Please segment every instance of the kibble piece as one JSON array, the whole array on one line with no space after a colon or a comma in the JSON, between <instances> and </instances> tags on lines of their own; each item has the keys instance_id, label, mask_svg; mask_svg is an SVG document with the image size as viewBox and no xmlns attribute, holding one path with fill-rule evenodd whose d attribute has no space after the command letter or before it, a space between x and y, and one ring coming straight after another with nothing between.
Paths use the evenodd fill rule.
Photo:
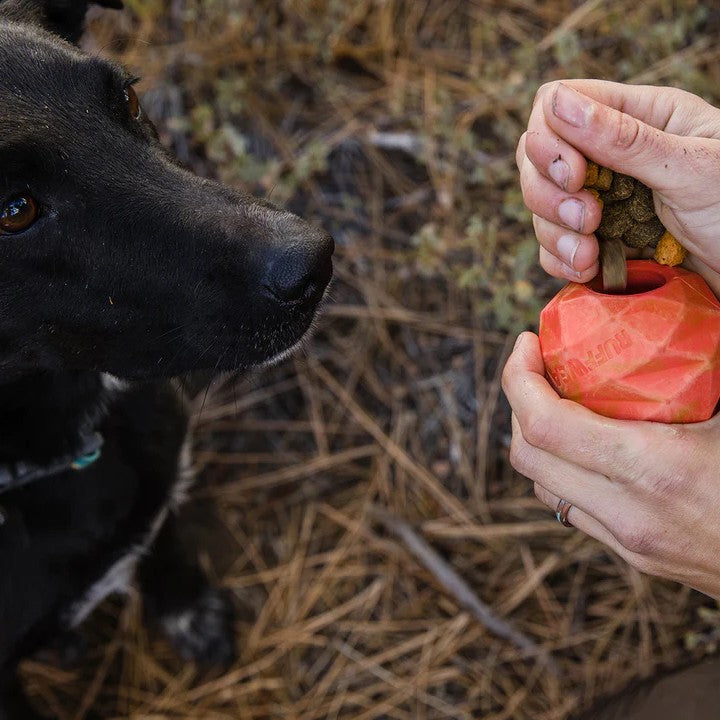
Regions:
<instances>
[{"instance_id":1,"label":"kibble piece","mask_svg":"<svg viewBox=\"0 0 720 720\"><path fill-rule=\"evenodd\" d=\"M634 179L629 176L617 173L615 173L613 177L611 188L607 194L608 195L607 200L621 200L630 198L636 190L636 183Z\"/></svg>"},{"instance_id":2,"label":"kibble piece","mask_svg":"<svg viewBox=\"0 0 720 720\"><path fill-rule=\"evenodd\" d=\"M613 172L609 168L601 167L598 176L597 181L593 184L598 190L602 191L606 191L610 190L612 184L613 178Z\"/></svg>"},{"instance_id":3,"label":"kibble piece","mask_svg":"<svg viewBox=\"0 0 720 720\"><path fill-rule=\"evenodd\" d=\"M601 241L607 239L615 238L619 239L623 237L631 222L631 218L622 204L613 204L604 207L601 220L597 232L598 237Z\"/></svg>"},{"instance_id":4,"label":"kibble piece","mask_svg":"<svg viewBox=\"0 0 720 720\"><path fill-rule=\"evenodd\" d=\"M634 193L628 202L628 210L632 218L637 221L643 223L649 221L656 215L654 207L652 192L647 186L638 183Z\"/></svg>"},{"instance_id":5,"label":"kibble piece","mask_svg":"<svg viewBox=\"0 0 720 720\"><path fill-rule=\"evenodd\" d=\"M596 183L598 178L599 172L599 168L597 164L591 161L587 161L586 174L584 185L587 188L592 188Z\"/></svg>"},{"instance_id":6,"label":"kibble piece","mask_svg":"<svg viewBox=\"0 0 720 720\"><path fill-rule=\"evenodd\" d=\"M656 247L654 258L660 264L673 266L681 264L685 259L687 254L686 250L671 233L665 231L658 243Z\"/></svg>"},{"instance_id":7,"label":"kibble piece","mask_svg":"<svg viewBox=\"0 0 720 720\"><path fill-rule=\"evenodd\" d=\"M654 216L650 221L643 223L636 223L630 222L622 239L624 243L630 247L639 249L647 247L654 247L658 242L665 231L664 227L657 217Z\"/></svg>"}]
</instances>

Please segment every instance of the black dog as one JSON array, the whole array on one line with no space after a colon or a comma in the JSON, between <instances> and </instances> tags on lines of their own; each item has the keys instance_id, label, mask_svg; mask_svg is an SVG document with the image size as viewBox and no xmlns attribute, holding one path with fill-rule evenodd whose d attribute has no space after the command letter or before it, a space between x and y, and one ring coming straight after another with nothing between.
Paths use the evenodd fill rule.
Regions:
<instances>
[{"instance_id":1,"label":"black dog","mask_svg":"<svg viewBox=\"0 0 720 720\"><path fill-rule=\"evenodd\" d=\"M72 44L80 36L88 3L84 0L0 0L0 717L25 720L37 717L19 690L14 671L18 659L81 622L106 594L124 590L140 557L139 579L147 608L156 615L184 657L222 663L232 657L231 605L178 551L171 504L185 478L182 461L187 425L186 413L167 378L196 369L219 371L246 368L276 359L297 344L310 325L332 274L333 239L291 214L185 171L168 157L138 102L131 76L115 64L85 55ZM120 0L101 0L97 4L120 8Z\"/></svg>"}]
</instances>

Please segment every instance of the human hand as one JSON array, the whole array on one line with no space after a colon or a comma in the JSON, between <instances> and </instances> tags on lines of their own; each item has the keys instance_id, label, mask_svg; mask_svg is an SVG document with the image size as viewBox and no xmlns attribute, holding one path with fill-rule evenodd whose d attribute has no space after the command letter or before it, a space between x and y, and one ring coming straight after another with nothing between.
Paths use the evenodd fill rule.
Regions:
<instances>
[{"instance_id":1,"label":"human hand","mask_svg":"<svg viewBox=\"0 0 720 720\"><path fill-rule=\"evenodd\" d=\"M720 600L720 482L717 475L720 464L720 416L699 424L675 425L610 419L594 413L580 405L560 398L547 381L538 339L533 333L522 333L506 365L502 385L513 409L513 435L510 458L514 468L534 481L535 495L554 513L561 497L573 505L567 517L574 527L606 544L638 570L684 583Z\"/></svg>"},{"instance_id":2,"label":"human hand","mask_svg":"<svg viewBox=\"0 0 720 720\"><path fill-rule=\"evenodd\" d=\"M535 230L540 243L540 263L549 274L584 283L598 272L598 245L594 233L600 221L600 205L583 186L587 159L638 179L653 189L656 211L661 222L691 253L687 266L701 273L718 294L720 287L720 111L698 97L676 88L625 85L597 80L574 80L549 83L539 88L526 132L520 139L516 156L525 203L532 212Z\"/></svg>"}]
</instances>

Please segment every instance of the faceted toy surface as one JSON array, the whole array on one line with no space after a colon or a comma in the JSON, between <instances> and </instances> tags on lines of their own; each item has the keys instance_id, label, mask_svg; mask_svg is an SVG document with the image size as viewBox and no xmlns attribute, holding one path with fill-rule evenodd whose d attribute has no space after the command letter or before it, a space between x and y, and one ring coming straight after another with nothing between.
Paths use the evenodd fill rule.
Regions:
<instances>
[{"instance_id":1,"label":"faceted toy surface","mask_svg":"<svg viewBox=\"0 0 720 720\"><path fill-rule=\"evenodd\" d=\"M569 284L545 307L540 316L540 343L549 379L561 396L578 402L598 413L612 418L678 422L696 422L711 418L720 396L720 369L717 364L720 345L720 304L700 275L679 268L662 266L652 261L628 261L628 289L622 294L601 293L599 281L589 285Z\"/></svg>"}]
</instances>

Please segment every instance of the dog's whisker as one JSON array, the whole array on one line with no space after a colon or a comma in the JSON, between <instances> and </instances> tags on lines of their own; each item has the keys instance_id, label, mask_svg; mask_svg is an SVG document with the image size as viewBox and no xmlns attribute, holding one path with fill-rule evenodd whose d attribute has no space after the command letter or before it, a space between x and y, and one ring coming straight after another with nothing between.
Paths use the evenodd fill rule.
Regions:
<instances>
[{"instance_id":1,"label":"dog's whisker","mask_svg":"<svg viewBox=\"0 0 720 720\"><path fill-rule=\"evenodd\" d=\"M181 325L176 326L154 337L151 342L156 342L162 339L171 339L179 335L190 326L190 323L186 323Z\"/></svg>"},{"instance_id":2,"label":"dog's whisker","mask_svg":"<svg viewBox=\"0 0 720 720\"><path fill-rule=\"evenodd\" d=\"M198 420L201 418L203 410L205 406L210 388L214 379L214 376L224 357L227 352L228 348L226 348L220 355L217 361L212 375L208 382L198 415Z\"/></svg>"}]
</instances>

